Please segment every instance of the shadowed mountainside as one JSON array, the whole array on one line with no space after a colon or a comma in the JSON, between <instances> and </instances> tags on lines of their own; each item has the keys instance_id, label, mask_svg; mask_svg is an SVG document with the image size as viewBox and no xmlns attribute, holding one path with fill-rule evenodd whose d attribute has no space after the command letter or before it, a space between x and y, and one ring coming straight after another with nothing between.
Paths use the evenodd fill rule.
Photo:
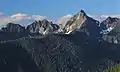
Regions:
<instances>
[{"instance_id":1,"label":"shadowed mountainside","mask_svg":"<svg viewBox=\"0 0 120 72\"><path fill-rule=\"evenodd\" d=\"M36 67L35 63L31 58L30 54L28 54L26 50L22 48L23 47L18 44L8 43L0 43L0 72L20 72L24 70L24 72L39 72L37 69L37 65Z\"/></svg>"},{"instance_id":2,"label":"shadowed mountainside","mask_svg":"<svg viewBox=\"0 0 120 72\"><path fill-rule=\"evenodd\" d=\"M7 52L6 56L13 57L14 58L7 58L13 60L8 60L12 65L12 61L15 61L20 62L18 60L24 59L24 57L28 57L25 55L30 55L30 59L28 58L21 61L25 61L26 65L27 65L26 68L21 67L25 72L29 72L25 70L31 67L28 67L32 65L29 65L33 63L27 63L30 62L27 60L32 60L32 62L35 63L35 68L34 67L30 69L38 69L41 72L86 72L89 70L90 72L94 72L96 71L101 72L103 71L99 71L109 66L111 66L116 63L119 63L120 59L119 56L120 52L119 54L120 48L119 50L119 45L115 44L111 44L107 42L103 42L99 43L100 42L95 42L89 43L89 42L85 44L80 41L78 41L82 39L75 40L70 38L73 35L50 35L48 36L40 39L38 38L31 38L19 39L15 41L3 42L0 45L4 51L0 50L1 51L4 53L0 55L4 55L8 50L8 54ZM9 56L9 52L13 55ZM14 45L10 44L12 43L16 45ZM9 44L5 46L4 46L5 44ZM23 50L23 51L21 50L22 48ZM15 58L17 57L17 60ZM25 52L23 52L24 50ZM25 54L23 53L27 53ZM3 57L2 59L4 59ZM32 66L34 66L33 64ZM32 72L32 70L30 71ZM15 51L16 50L18 51ZM20 55L22 56L19 56ZM8 66L9 68L9 65Z\"/></svg>"}]
</instances>

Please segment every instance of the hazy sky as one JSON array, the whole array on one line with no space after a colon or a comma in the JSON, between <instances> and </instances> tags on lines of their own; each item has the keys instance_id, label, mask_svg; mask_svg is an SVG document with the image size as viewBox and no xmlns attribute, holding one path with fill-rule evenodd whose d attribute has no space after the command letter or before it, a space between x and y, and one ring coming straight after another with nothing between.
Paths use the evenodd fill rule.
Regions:
<instances>
[{"instance_id":1,"label":"hazy sky","mask_svg":"<svg viewBox=\"0 0 120 72\"><path fill-rule=\"evenodd\" d=\"M84 9L87 13L98 14L120 14L120 0L0 0L0 12L2 12L6 14L7 15L15 14L16 13L20 13L18 12L28 14L34 14L46 16L53 18L57 18L59 17L70 13L70 14L78 12L80 9Z\"/></svg>"},{"instance_id":2,"label":"hazy sky","mask_svg":"<svg viewBox=\"0 0 120 72\"><path fill-rule=\"evenodd\" d=\"M10 22L24 24L29 24L34 21L37 20L47 19L50 20L54 21L58 23L64 23L76 13L80 11L82 9L84 9L86 13L90 15L96 19L100 20L104 19L109 16L115 16L120 17L120 0L0 0L0 26L4 25Z\"/></svg>"}]
</instances>

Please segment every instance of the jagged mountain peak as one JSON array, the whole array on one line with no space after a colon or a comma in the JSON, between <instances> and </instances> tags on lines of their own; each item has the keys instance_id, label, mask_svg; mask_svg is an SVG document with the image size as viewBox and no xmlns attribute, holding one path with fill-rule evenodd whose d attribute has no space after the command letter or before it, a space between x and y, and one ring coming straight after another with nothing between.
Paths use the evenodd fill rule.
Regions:
<instances>
[{"instance_id":1,"label":"jagged mountain peak","mask_svg":"<svg viewBox=\"0 0 120 72\"><path fill-rule=\"evenodd\" d=\"M85 12L83 11L85 10L81 10L81 11L74 15L66 24L63 30L63 32L64 30L66 34L68 34L72 32L73 30L77 28L78 30L80 28L83 23L87 20L87 16Z\"/></svg>"},{"instance_id":2,"label":"jagged mountain peak","mask_svg":"<svg viewBox=\"0 0 120 72\"><path fill-rule=\"evenodd\" d=\"M71 19L74 18L78 18L76 19L80 18L78 19L83 18L87 18L88 17L84 10L80 10L80 12L79 12L72 17Z\"/></svg>"},{"instance_id":3,"label":"jagged mountain peak","mask_svg":"<svg viewBox=\"0 0 120 72\"><path fill-rule=\"evenodd\" d=\"M109 17L100 24L101 32L100 33L104 36L102 36L105 41L112 43L120 43L120 38L119 40L120 35L119 37L120 31L120 19L116 17L112 18L114 17Z\"/></svg>"},{"instance_id":4,"label":"jagged mountain peak","mask_svg":"<svg viewBox=\"0 0 120 72\"><path fill-rule=\"evenodd\" d=\"M20 25L15 23L9 22L11 23L7 23L7 24L3 26L7 27L5 26L10 26L15 25L13 26L18 25Z\"/></svg>"},{"instance_id":5,"label":"jagged mountain peak","mask_svg":"<svg viewBox=\"0 0 120 72\"><path fill-rule=\"evenodd\" d=\"M65 34L69 34L77 30L78 31L84 32L87 33L88 35L94 35L96 33L98 34L99 33L99 28L98 28L99 26L98 25L99 25L99 22L92 18L91 17L87 16L87 14L84 12L84 10L82 10L73 16L66 24L63 30L65 32ZM98 32L98 33L97 32ZM94 34L93 34L94 33Z\"/></svg>"},{"instance_id":6,"label":"jagged mountain peak","mask_svg":"<svg viewBox=\"0 0 120 72\"><path fill-rule=\"evenodd\" d=\"M113 18L109 16L107 19L111 19Z\"/></svg>"},{"instance_id":7,"label":"jagged mountain peak","mask_svg":"<svg viewBox=\"0 0 120 72\"><path fill-rule=\"evenodd\" d=\"M102 27L104 27L108 28L111 27L115 27L116 26L118 21L120 21L120 19L118 18L113 18L109 16L107 19L102 22L101 23L101 28L106 29Z\"/></svg>"},{"instance_id":8,"label":"jagged mountain peak","mask_svg":"<svg viewBox=\"0 0 120 72\"><path fill-rule=\"evenodd\" d=\"M44 20L37 20L32 23L42 23L40 22L44 23L45 22L46 23L51 22L46 19L42 19Z\"/></svg>"},{"instance_id":9,"label":"jagged mountain peak","mask_svg":"<svg viewBox=\"0 0 120 72\"><path fill-rule=\"evenodd\" d=\"M74 15L78 15L87 16L87 15L84 10L81 9L77 14Z\"/></svg>"},{"instance_id":10,"label":"jagged mountain peak","mask_svg":"<svg viewBox=\"0 0 120 72\"><path fill-rule=\"evenodd\" d=\"M100 26L101 30L101 34L109 34L112 30L118 26L119 28L120 24L120 19L115 17L116 18L113 18L109 16L110 17L106 18L106 20L102 21L104 22L101 22Z\"/></svg>"},{"instance_id":11,"label":"jagged mountain peak","mask_svg":"<svg viewBox=\"0 0 120 72\"><path fill-rule=\"evenodd\" d=\"M41 20L37 21L36 21L31 24L27 26L27 31L31 33L39 33L44 35L55 32L59 29L59 26L57 24L53 24L53 22L49 21L45 19L43 20L39 21Z\"/></svg>"},{"instance_id":12,"label":"jagged mountain peak","mask_svg":"<svg viewBox=\"0 0 120 72\"><path fill-rule=\"evenodd\" d=\"M84 16L87 16L84 10L80 10L80 12L79 13Z\"/></svg>"},{"instance_id":13,"label":"jagged mountain peak","mask_svg":"<svg viewBox=\"0 0 120 72\"><path fill-rule=\"evenodd\" d=\"M109 16L105 21L110 22L110 23L116 21L120 19L118 18L113 18Z\"/></svg>"},{"instance_id":14,"label":"jagged mountain peak","mask_svg":"<svg viewBox=\"0 0 120 72\"><path fill-rule=\"evenodd\" d=\"M43 22L47 23L46 22L48 23L49 21L46 19L43 19L41 22L45 23Z\"/></svg>"},{"instance_id":15,"label":"jagged mountain peak","mask_svg":"<svg viewBox=\"0 0 120 72\"><path fill-rule=\"evenodd\" d=\"M17 33L21 32L25 32L25 27L24 27L19 24L12 23L8 23L6 26L2 27L0 31L7 32L19 32Z\"/></svg>"}]
</instances>

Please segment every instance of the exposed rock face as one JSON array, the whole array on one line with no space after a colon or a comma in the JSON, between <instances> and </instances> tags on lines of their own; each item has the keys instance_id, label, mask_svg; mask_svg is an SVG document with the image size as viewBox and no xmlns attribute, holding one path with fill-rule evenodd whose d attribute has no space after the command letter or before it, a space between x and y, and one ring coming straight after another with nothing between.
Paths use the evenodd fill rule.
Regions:
<instances>
[{"instance_id":1,"label":"exposed rock face","mask_svg":"<svg viewBox=\"0 0 120 72\"><path fill-rule=\"evenodd\" d=\"M115 27L116 26L119 19L117 18L108 17L108 18L101 23L101 28L106 29L110 27Z\"/></svg>"},{"instance_id":2,"label":"exposed rock face","mask_svg":"<svg viewBox=\"0 0 120 72\"><path fill-rule=\"evenodd\" d=\"M54 23L48 21L45 19L41 21L36 21L29 25L28 25L26 29L24 29L26 28L18 24L10 23L7 24L6 27L1 28L0 32L1 31L2 32L8 32L11 33L9 32L14 33L12 32L17 33L25 32L30 33L39 33L45 35L46 34L53 33L57 33L59 28L60 27L56 24L52 24Z\"/></svg>"},{"instance_id":3,"label":"exposed rock face","mask_svg":"<svg viewBox=\"0 0 120 72\"><path fill-rule=\"evenodd\" d=\"M107 19L102 22L101 21L100 27L102 31L101 33L106 34L107 34L119 24L120 20L120 19L116 18L114 18L108 17Z\"/></svg>"},{"instance_id":4,"label":"exposed rock face","mask_svg":"<svg viewBox=\"0 0 120 72\"><path fill-rule=\"evenodd\" d=\"M80 12L79 12L75 15L64 25L60 24L61 25L53 24L53 23L48 21L45 19L41 21L36 21L29 25L28 25L26 29L24 28L26 27L20 26L22 25L12 23L8 23L6 27L1 28L0 32L1 36L0 34L0 40L4 40L15 39L28 36L30 37L33 36L31 37L38 35L55 34L71 34L76 33L76 30L78 34L80 32L87 33L85 34L89 36L86 36L86 39L90 39L91 40L101 38L101 34L103 36L102 39L111 43L119 43L120 41L120 19L116 18L113 18L109 17L105 20L103 22L99 23L100 22L88 16L87 15L82 9Z\"/></svg>"},{"instance_id":5,"label":"exposed rock face","mask_svg":"<svg viewBox=\"0 0 120 72\"><path fill-rule=\"evenodd\" d=\"M94 37L98 36L100 31L99 26L99 22L87 16L85 12L82 10L80 12L75 15L67 22L65 27L64 30L66 34L69 34L75 30L82 32L84 32L90 36L94 36Z\"/></svg>"},{"instance_id":6,"label":"exposed rock face","mask_svg":"<svg viewBox=\"0 0 120 72\"><path fill-rule=\"evenodd\" d=\"M27 35L25 27L21 26L22 25L12 23L8 23L6 26L6 27L1 28L0 33L0 41L10 40L14 40L19 38L28 36L28 33Z\"/></svg>"},{"instance_id":7,"label":"exposed rock face","mask_svg":"<svg viewBox=\"0 0 120 72\"><path fill-rule=\"evenodd\" d=\"M26 30L25 27L22 26L18 24L10 23L7 24L6 27L1 28L0 33L0 41L8 40L12 40L17 39L23 37L31 37L39 35L44 35L49 34L58 33L59 26L57 24L53 24L53 23L46 20L41 20L43 21L36 21L31 24L27 26Z\"/></svg>"},{"instance_id":8,"label":"exposed rock face","mask_svg":"<svg viewBox=\"0 0 120 72\"><path fill-rule=\"evenodd\" d=\"M80 29L81 25L85 22L86 18L86 14L82 11L78 13L71 18L66 24L65 28L63 29L65 29L65 33L68 34L72 32L72 31L76 29Z\"/></svg>"},{"instance_id":9,"label":"exposed rock face","mask_svg":"<svg viewBox=\"0 0 120 72\"><path fill-rule=\"evenodd\" d=\"M1 30L3 32L17 32L15 33L25 32L25 27L21 26L22 25L12 23L8 23L5 28L4 26Z\"/></svg>"},{"instance_id":10,"label":"exposed rock face","mask_svg":"<svg viewBox=\"0 0 120 72\"><path fill-rule=\"evenodd\" d=\"M56 24L52 24L54 23L48 21L45 19L41 21L36 21L29 25L28 25L26 30L31 33L39 33L44 35L47 34L57 32L57 31L59 28L60 27Z\"/></svg>"},{"instance_id":11,"label":"exposed rock face","mask_svg":"<svg viewBox=\"0 0 120 72\"><path fill-rule=\"evenodd\" d=\"M109 17L101 23L101 31L102 29L101 33L103 34L103 38L104 40L109 42L112 43L120 43L120 19L116 18L113 18Z\"/></svg>"}]
</instances>

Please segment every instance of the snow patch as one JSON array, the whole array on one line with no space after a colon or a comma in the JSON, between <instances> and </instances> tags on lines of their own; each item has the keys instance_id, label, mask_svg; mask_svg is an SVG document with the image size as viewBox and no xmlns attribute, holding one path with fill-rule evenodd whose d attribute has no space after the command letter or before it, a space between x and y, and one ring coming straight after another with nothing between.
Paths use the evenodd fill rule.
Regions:
<instances>
[{"instance_id":1,"label":"snow patch","mask_svg":"<svg viewBox=\"0 0 120 72\"><path fill-rule=\"evenodd\" d=\"M110 27L106 30L103 30L99 33L102 34L107 34L113 30L114 28L115 27Z\"/></svg>"}]
</instances>

